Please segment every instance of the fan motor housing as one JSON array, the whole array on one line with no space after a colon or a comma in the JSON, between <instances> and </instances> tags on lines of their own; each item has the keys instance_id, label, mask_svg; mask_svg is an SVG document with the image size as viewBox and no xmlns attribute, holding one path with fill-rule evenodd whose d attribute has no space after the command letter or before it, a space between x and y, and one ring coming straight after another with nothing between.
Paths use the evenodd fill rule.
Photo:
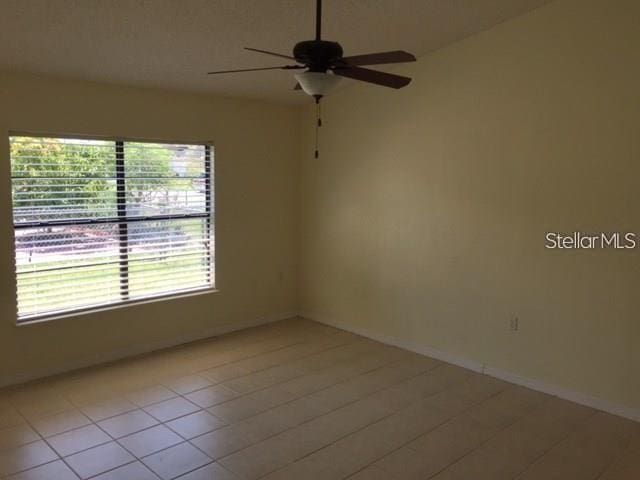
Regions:
<instances>
[{"instance_id":1,"label":"fan motor housing","mask_svg":"<svg viewBox=\"0 0 640 480\"><path fill-rule=\"evenodd\" d=\"M298 62L305 65L313 72L324 72L338 60L343 57L343 50L339 43L330 41L320 40L309 40L297 43L293 50L293 55Z\"/></svg>"}]
</instances>

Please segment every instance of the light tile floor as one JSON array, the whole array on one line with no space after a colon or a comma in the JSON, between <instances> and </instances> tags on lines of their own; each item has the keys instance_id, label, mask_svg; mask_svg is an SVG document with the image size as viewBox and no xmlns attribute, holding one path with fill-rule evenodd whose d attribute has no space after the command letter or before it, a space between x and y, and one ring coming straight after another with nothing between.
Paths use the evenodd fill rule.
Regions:
<instances>
[{"instance_id":1,"label":"light tile floor","mask_svg":"<svg viewBox=\"0 0 640 480\"><path fill-rule=\"evenodd\" d=\"M292 319L4 390L0 390L0 479L5 480L171 480L339 479L532 480L640 480L640 424L620 418L306 320Z\"/></svg>"}]
</instances>

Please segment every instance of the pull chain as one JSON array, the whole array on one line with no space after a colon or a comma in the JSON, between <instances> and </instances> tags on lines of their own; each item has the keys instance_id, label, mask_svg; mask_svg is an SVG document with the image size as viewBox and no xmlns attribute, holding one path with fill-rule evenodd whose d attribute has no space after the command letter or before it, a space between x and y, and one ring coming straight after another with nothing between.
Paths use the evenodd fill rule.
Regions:
<instances>
[{"instance_id":1,"label":"pull chain","mask_svg":"<svg viewBox=\"0 0 640 480\"><path fill-rule=\"evenodd\" d=\"M315 159L319 158L319 129L322 125L321 112L321 106L320 102L321 96L315 96L316 104L316 116L315 139Z\"/></svg>"}]
</instances>

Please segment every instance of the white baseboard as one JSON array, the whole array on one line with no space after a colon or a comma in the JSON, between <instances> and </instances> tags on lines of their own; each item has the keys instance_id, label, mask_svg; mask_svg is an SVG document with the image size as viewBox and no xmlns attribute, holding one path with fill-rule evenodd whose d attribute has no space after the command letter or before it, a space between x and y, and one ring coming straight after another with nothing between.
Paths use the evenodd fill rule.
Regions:
<instances>
[{"instance_id":1,"label":"white baseboard","mask_svg":"<svg viewBox=\"0 0 640 480\"><path fill-rule=\"evenodd\" d=\"M640 410L611 402L598 397L591 396L585 393L571 390L539 380L527 378L514 373L486 365L484 371L485 374L519 385L583 405L615 415L640 422Z\"/></svg>"},{"instance_id":2,"label":"white baseboard","mask_svg":"<svg viewBox=\"0 0 640 480\"><path fill-rule=\"evenodd\" d=\"M118 360L151 352L177 346L195 341L217 336L231 332L296 317L296 311L278 314L270 315L246 321L220 325L203 331L189 333L169 339L135 345L78 359L53 367L17 373L9 376L0 377L0 388L7 386L19 384L47 377Z\"/></svg>"},{"instance_id":3,"label":"white baseboard","mask_svg":"<svg viewBox=\"0 0 640 480\"><path fill-rule=\"evenodd\" d=\"M382 335L374 334L361 328L353 327L342 322L330 319L308 312L300 312L300 317L312 320L384 343L427 356L480 373L551 395L612 414L640 422L640 409L625 406L580 392L570 390L535 379L524 377L516 373L489 366L477 361L441 351L425 345Z\"/></svg>"}]
</instances>

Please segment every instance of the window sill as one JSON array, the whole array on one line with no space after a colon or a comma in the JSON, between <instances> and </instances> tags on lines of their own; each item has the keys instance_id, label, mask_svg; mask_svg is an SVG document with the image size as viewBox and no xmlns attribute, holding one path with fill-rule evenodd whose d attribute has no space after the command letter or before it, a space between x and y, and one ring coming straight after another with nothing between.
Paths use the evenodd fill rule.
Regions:
<instances>
[{"instance_id":1,"label":"window sill","mask_svg":"<svg viewBox=\"0 0 640 480\"><path fill-rule=\"evenodd\" d=\"M43 315L26 319L21 321L17 320L13 325L17 327L24 327L48 322L61 319L76 317L84 315L120 309L138 305L185 298L196 296L218 293L219 289L207 287L183 292L150 297L101 306L90 307L85 309L80 309L47 315Z\"/></svg>"}]
</instances>

